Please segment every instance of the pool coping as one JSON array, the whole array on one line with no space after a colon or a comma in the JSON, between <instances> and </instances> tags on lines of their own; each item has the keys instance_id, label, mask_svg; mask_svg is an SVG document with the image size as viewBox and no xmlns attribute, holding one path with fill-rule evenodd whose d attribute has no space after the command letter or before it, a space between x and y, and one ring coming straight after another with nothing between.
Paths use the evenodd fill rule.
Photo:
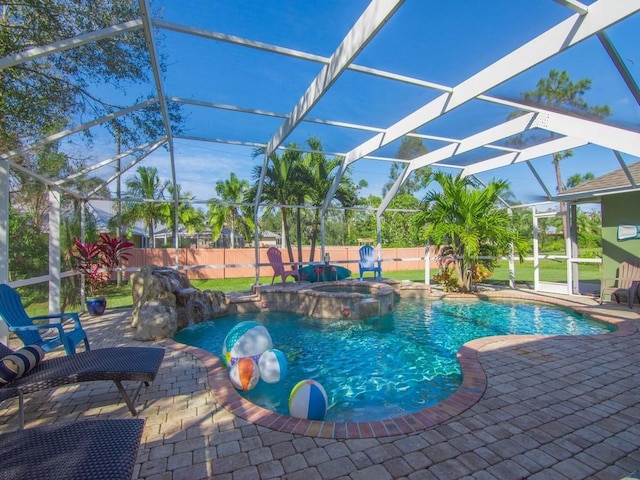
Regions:
<instances>
[{"instance_id":1,"label":"pool coping","mask_svg":"<svg viewBox=\"0 0 640 480\"><path fill-rule=\"evenodd\" d=\"M479 359L479 353L490 345L500 343L504 346L511 346L537 339L560 338L570 341L578 336L520 335L507 335L479 338L466 343L458 350L457 357L463 377L462 384L455 393L443 401L414 413L379 421L345 422L316 421L296 418L277 413L256 405L239 395L229 380L228 370L220 358L205 350L167 339L161 341L163 346L192 355L200 360L207 370L207 378L212 395L227 411L254 424L282 432L327 439L358 439L391 436L423 431L443 423L469 409L481 399L487 387L487 378ZM598 335L588 335L592 337L627 336L637 332L637 327L629 320L615 317L605 312L596 312L586 305L578 305L574 302L552 297L543 297L519 290L485 292L478 294L445 294L429 295L424 297L432 300L441 298L456 299L508 299L542 303L569 308L582 315L614 325L618 330Z\"/></svg>"}]
</instances>

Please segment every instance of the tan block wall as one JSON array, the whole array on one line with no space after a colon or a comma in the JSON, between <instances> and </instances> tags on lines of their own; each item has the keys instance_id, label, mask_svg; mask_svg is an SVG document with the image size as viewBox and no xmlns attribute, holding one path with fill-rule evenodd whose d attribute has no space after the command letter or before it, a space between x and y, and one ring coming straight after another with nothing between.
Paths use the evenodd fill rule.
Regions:
<instances>
[{"instance_id":1,"label":"tan block wall","mask_svg":"<svg viewBox=\"0 0 640 480\"><path fill-rule=\"evenodd\" d=\"M222 249L197 248L178 249L177 265L183 267L189 278L198 279L254 278L255 251L253 248ZM424 269L424 248L419 246L414 248L383 248L382 253L382 271L419 270ZM149 264L172 267L176 265L176 249L164 249L138 248L131 251L131 257L125 266L129 268L138 268ZM325 251L329 253L332 264L337 264L350 269L353 275L358 275L359 246L326 246ZM266 253L267 248L260 248L259 253L259 263L264 264L260 269L260 276L271 276L273 272L269 264ZM310 247L302 247L303 258L308 260L310 253ZM281 248L285 263L289 257L285 249ZM317 247L315 261L320 261L320 251ZM297 249L293 248L294 256L297 259ZM437 267L432 259L431 268Z\"/></svg>"}]
</instances>

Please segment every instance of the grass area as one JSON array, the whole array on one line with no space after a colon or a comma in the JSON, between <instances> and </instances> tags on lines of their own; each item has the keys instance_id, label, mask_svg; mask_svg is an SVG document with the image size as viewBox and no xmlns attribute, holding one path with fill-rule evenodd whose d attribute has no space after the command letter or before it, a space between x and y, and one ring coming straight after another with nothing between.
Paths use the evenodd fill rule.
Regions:
<instances>
[{"instance_id":1,"label":"grass area","mask_svg":"<svg viewBox=\"0 0 640 480\"><path fill-rule=\"evenodd\" d=\"M192 285L201 290L215 290L225 292L248 291L253 282L253 278L239 278L196 280L191 281ZM127 284L119 288L112 284L107 291L108 308L128 308L132 307L131 287ZM566 268L564 262L552 260L541 260L541 280L549 282L566 282ZM579 270L579 277L582 282L586 282L599 284L601 275L599 264L581 264ZM533 284L534 272L532 262L526 262L522 264L516 262L516 284ZM384 272L385 278L418 282L424 282L424 270L412 270L409 271ZM508 265L507 261L500 261L492 277L486 279L483 283L499 285L508 285L509 275ZM26 308L29 315L34 316L48 313L48 307L46 302L28 304ZM271 276L260 278L260 284L270 284ZM77 305L67 309L69 311L78 310L79 306ZM437 273L438 269L431 269L432 276Z\"/></svg>"}]
</instances>

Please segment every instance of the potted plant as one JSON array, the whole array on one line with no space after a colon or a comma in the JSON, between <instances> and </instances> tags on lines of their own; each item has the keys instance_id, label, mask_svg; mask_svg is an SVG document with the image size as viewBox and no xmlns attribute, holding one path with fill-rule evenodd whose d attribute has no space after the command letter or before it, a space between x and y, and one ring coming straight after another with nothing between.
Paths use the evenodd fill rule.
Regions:
<instances>
[{"instance_id":1,"label":"potted plant","mask_svg":"<svg viewBox=\"0 0 640 480\"><path fill-rule=\"evenodd\" d=\"M70 257L75 263L74 269L84 276L88 293L86 300L87 308L91 315L102 315L106 307L106 299L104 293L111 278L112 271L117 268L121 260L130 258L130 252L126 251L134 247L133 243L120 238L110 236L106 233L101 233L97 241L84 243L73 237L73 244L70 251Z\"/></svg>"}]
</instances>

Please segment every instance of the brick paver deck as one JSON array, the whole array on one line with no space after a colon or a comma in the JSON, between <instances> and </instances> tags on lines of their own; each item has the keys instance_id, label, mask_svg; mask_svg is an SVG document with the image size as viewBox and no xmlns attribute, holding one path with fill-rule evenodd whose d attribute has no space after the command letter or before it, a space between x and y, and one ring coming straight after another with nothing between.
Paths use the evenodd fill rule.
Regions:
<instances>
[{"instance_id":1,"label":"brick paver deck","mask_svg":"<svg viewBox=\"0 0 640 480\"><path fill-rule=\"evenodd\" d=\"M640 310L611 305L599 306L592 298L574 297L558 300L558 296L515 291L507 294L563 303L568 301L590 314L617 324L620 330L611 334L583 337L544 337L524 336L496 337L469 342L461 352L464 377L473 389L418 415L414 420L361 424L330 424L287 422L242 400L229 385L216 357L165 340L166 356L156 380L141 396L141 417L147 419L134 478L171 480L213 478L224 480L259 479L449 479L620 479L640 468L640 333ZM126 418L130 415L115 386L105 381L59 388L26 397L26 426L94 418ZM111 311L101 318L82 318L93 347L146 344L134 341L129 326L130 310ZM0 432L17 429L17 400L9 400L0 405Z\"/></svg>"}]
</instances>

